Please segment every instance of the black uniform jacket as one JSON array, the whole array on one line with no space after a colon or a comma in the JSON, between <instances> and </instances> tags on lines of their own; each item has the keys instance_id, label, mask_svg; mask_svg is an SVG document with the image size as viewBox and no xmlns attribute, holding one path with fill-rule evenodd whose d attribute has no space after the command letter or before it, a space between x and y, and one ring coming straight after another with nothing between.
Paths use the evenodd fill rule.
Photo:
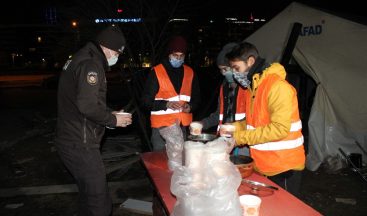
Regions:
<instances>
[{"instance_id":1,"label":"black uniform jacket","mask_svg":"<svg viewBox=\"0 0 367 216\"><path fill-rule=\"evenodd\" d=\"M99 46L93 43L88 43L73 56L73 58L66 63L60 76L58 91L58 113L56 137L56 144L78 146L83 147L98 148L106 127L116 127L116 118L106 104L106 93L107 87L105 71L109 69L106 58Z\"/></svg>"}]
</instances>

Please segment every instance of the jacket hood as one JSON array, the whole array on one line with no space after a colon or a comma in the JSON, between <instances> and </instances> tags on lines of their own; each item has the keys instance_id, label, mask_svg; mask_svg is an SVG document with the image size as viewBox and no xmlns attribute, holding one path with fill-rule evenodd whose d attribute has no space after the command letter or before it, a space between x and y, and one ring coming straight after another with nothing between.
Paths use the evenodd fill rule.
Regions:
<instances>
[{"instance_id":1,"label":"jacket hood","mask_svg":"<svg viewBox=\"0 0 367 216\"><path fill-rule=\"evenodd\" d=\"M283 80L285 80L286 76L286 72L284 68L281 64L277 63L272 63L272 64L260 73L255 73L252 78L252 88L255 88L260 85L261 82L268 76L272 74L276 74L277 75Z\"/></svg>"},{"instance_id":2,"label":"jacket hood","mask_svg":"<svg viewBox=\"0 0 367 216\"><path fill-rule=\"evenodd\" d=\"M269 75L271 74L275 74L279 76L284 80L285 80L286 76L286 72L284 67L281 64L277 63L273 63L269 66L271 67L266 68L263 72L263 76Z\"/></svg>"}]
</instances>

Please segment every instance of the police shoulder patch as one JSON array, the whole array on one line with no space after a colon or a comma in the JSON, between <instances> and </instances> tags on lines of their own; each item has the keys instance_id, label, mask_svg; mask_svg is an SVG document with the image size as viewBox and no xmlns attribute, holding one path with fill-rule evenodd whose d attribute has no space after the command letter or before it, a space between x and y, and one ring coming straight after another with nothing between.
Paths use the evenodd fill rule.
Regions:
<instances>
[{"instance_id":1,"label":"police shoulder patch","mask_svg":"<svg viewBox=\"0 0 367 216\"><path fill-rule=\"evenodd\" d=\"M98 82L98 76L96 72L90 71L92 72L88 72L87 75L87 82L91 85L96 85Z\"/></svg>"}]
</instances>

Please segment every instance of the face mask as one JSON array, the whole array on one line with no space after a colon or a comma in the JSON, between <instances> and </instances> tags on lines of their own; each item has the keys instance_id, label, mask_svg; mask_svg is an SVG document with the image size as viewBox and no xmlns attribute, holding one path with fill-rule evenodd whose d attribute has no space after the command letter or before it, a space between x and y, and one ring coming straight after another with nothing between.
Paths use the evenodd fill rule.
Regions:
<instances>
[{"instance_id":1,"label":"face mask","mask_svg":"<svg viewBox=\"0 0 367 216\"><path fill-rule=\"evenodd\" d=\"M114 55L111 54L111 51L109 51L111 56L108 60L107 58L108 64L110 66L115 65L118 60L118 56Z\"/></svg>"},{"instance_id":2,"label":"face mask","mask_svg":"<svg viewBox=\"0 0 367 216\"><path fill-rule=\"evenodd\" d=\"M225 75L225 79L226 79L228 83L233 83L234 82L233 73L231 70L228 70L224 72L223 75L224 77Z\"/></svg>"},{"instance_id":3,"label":"face mask","mask_svg":"<svg viewBox=\"0 0 367 216\"><path fill-rule=\"evenodd\" d=\"M169 61L172 66L172 67L177 68L178 68L184 63L184 59L182 59L170 58Z\"/></svg>"},{"instance_id":4,"label":"face mask","mask_svg":"<svg viewBox=\"0 0 367 216\"><path fill-rule=\"evenodd\" d=\"M233 75L234 78L242 87L247 88L250 86L251 82L252 81L248 80L247 76L249 72L242 73L236 72L234 72Z\"/></svg>"}]
</instances>

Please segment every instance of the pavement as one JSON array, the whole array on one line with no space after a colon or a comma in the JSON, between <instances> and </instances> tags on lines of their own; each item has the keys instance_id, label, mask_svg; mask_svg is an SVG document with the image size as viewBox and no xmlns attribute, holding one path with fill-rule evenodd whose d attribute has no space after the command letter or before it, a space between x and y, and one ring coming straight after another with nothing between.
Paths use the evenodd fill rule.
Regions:
<instances>
[{"instance_id":1,"label":"pavement","mask_svg":"<svg viewBox=\"0 0 367 216\"><path fill-rule=\"evenodd\" d=\"M22 75L0 75L0 86L1 88L14 87L36 86L41 86L45 84L48 81L55 77L55 74L24 74Z\"/></svg>"},{"instance_id":2,"label":"pavement","mask_svg":"<svg viewBox=\"0 0 367 216\"><path fill-rule=\"evenodd\" d=\"M77 209L77 193L73 179L59 159L53 143L56 114L56 90L37 87L29 87L25 88L0 88L0 118L3 122L0 126L0 183L0 215L5 216L26 215L33 216L41 216L45 215L62 216L76 215ZM102 151L105 156L105 162L110 189L114 204L114 215L130 215L134 216L149 215L149 212L121 206L128 200L130 204L143 206L150 205L152 201L153 189L146 172L139 159L139 154L143 152L142 143L137 131L137 125L133 124L130 128L107 131ZM350 215L357 216L367 215L367 183L360 178L357 174L347 167L339 170L334 170L325 163L319 170L312 172L307 170L303 171L303 179L301 200L317 210L324 215ZM115 96L111 95L109 97L112 102L122 95Z\"/></svg>"}]
</instances>

